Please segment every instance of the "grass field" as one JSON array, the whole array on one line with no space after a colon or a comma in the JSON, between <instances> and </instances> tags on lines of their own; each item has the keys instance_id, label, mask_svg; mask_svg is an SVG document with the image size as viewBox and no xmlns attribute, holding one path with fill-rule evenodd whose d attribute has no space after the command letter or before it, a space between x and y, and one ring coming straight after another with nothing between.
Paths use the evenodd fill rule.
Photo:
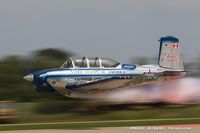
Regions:
<instances>
[{"instance_id":1,"label":"grass field","mask_svg":"<svg viewBox=\"0 0 200 133\"><path fill-rule=\"evenodd\" d=\"M200 118L200 114L199 109L200 111L200 106L179 107L169 108L165 107L153 108L154 107L143 109L134 109L136 108L130 109L112 110L108 111L104 111L104 109L99 109L101 110L97 112L99 113L94 113L93 110L89 110L86 112L79 113L73 111L61 113L49 114L41 114L36 112L35 109L38 105L38 103L20 103L17 108L19 113L18 114L17 123L24 123L41 122L45 122L66 121L81 121L102 120L125 120L146 119L150 119L171 118Z\"/></svg>"},{"instance_id":2,"label":"grass field","mask_svg":"<svg viewBox=\"0 0 200 133\"><path fill-rule=\"evenodd\" d=\"M14 130L37 129L74 129L85 128L106 127L110 127L131 126L154 125L159 125L166 124L164 125L177 124L200 124L200 116L199 109L200 111L200 106L176 107L171 108L163 107L159 107L155 108L152 107L144 109L135 109L137 108L127 109L114 110L104 111L103 107L98 113L91 112L94 110L83 112L72 112L74 111L60 113L50 114L42 114L37 112L36 110L41 103L35 102L30 103L16 103L17 113L17 117L15 123L13 124L0 125L0 130ZM179 119L181 118L196 118L194 119ZM34 122L36 124L30 124ZM19 124L24 123L26 124Z\"/></svg>"},{"instance_id":3,"label":"grass field","mask_svg":"<svg viewBox=\"0 0 200 133\"><path fill-rule=\"evenodd\" d=\"M85 129L103 127L122 127L127 126L125 127L132 126L147 126L152 125L150 126L157 125L163 125L182 124L199 124L200 122L200 118L198 119L187 119L184 118L180 119L159 119L154 119L138 120L132 120L134 121L129 120L119 121L121 120L111 121L93 121L70 123L71 122L47 123L24 124L17 125L13 124L7 125L1 125L0 127L0 131L7 130L25 130L44 129Z\"/></svg>"}]
</instances>

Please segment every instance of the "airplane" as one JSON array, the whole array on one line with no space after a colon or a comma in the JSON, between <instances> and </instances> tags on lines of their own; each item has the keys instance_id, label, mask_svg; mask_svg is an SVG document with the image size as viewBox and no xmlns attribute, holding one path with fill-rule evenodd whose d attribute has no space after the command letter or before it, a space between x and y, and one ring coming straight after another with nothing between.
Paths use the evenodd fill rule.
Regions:
<instances>
[{"instance_id":1,"label":"airplane","mask_svg":"<svg viewBox=\"0 0 200 133\"><path fill-rule=\"evenodd\" d=\"M112 59L107 58L95 57L72 57L66 60L60 68L56 68L37 71L32 73L25 76L24 75L24 79L31 82L35 85L36 91L41 92L58 92L63 95L67 97L74 97L83 98L82 95L85 94L95 95L93 94L99 94L103 92L111 92L114 90L129 88L132 88L140 86L150 85L155 83L160 82L177 79L178 78L184 77L185 73L182 60L179 39L175 37L171 36L162 36L159 40L160 44L159 53L158 64L139 65L131 64L123 64L116 61Z\"/></svg>"}]
</instances>

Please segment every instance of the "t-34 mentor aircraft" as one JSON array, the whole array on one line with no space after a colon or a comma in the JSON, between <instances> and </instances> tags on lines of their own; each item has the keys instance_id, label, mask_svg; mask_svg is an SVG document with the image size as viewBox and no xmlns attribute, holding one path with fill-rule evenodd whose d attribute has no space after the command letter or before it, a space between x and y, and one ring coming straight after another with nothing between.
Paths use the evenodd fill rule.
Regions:
<instances>
[{"instance_id":1,"label":"t-34 mentor aircraft","mask_svg":"<svg viewBox=\"0 0 200 133\"><path fill-rule=\"evenodd\" d=\"M180 50L179 40L177 38L170 36L165 36L160 38L159 43L160 41L159 57L157 65L144 65L122 64L120 63L108 58L94 57L96 58L78 57L74 57L67 59L65 63L59 68L43 70L35 72L25 76L24 79L31 82L35 85L37 92L58 92L65 96L69 97L73 97L73 93L86 94L96 94L100 92L111 92L116 89L133 88L137 86L149 85L150 84L161 81L170 80L178 78L183 77L185 73L182 61Z\"/></svg>"}]
</instances>

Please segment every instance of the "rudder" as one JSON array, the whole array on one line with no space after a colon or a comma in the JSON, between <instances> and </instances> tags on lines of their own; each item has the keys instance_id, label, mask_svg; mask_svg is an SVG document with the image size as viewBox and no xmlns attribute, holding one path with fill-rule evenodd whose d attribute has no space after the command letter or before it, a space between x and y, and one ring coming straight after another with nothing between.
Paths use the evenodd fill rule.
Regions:
<instances>
[{"instance_id":1,"label":"rudder","mask_svg":"<svg viewBox=\"0 0 200 133\"><path fill-rule=\"evenodd\" d=\"M184 71L183 63L181 55L179 40L177 38L170 36L163 36L165 37L161 37L159 41L160 41L159 59L158 63L160 67L172 70L173 71Z\"/></svg>"}]
</instances>

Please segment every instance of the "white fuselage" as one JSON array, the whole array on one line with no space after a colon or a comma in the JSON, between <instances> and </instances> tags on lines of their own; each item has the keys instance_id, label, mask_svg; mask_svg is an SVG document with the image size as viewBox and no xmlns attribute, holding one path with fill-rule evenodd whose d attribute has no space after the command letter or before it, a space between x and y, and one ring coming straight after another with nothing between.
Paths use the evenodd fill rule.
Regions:
<instances>
[{"instance_id":1,"label":"white fuselage","mask_svg":"<svg viewBox=\"0 0 200 133\"><path fill-rule=\"evenodd\" d=\"M135 78L140 77L146 78L148 76L155 76L155 75L163 72L165 70L155 65L136 66L133 70L126 69L122 69L121 65L117 66L119 67L113 68L84 68L78 69L80 68L70 69L65 69L53 71L46 72L43 76L44 76L48 84L50 85L58 91L62 93L66 93L66 90L71 91L79 91L83 92L96 91L105 91L112 90L118 88L123 88L128 86L135 85ZM66 95L69 93L67 92L68 93L64 95Z\"/></svg>"}]
</instances>

